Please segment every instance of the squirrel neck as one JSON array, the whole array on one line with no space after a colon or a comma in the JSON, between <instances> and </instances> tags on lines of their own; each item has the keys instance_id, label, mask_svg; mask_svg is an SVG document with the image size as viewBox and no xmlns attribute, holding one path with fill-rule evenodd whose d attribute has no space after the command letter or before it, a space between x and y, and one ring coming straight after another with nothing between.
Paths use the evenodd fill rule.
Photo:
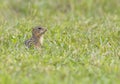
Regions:
<instances>
[{"instance_id":1,"label":"squirrel neck","mask_svg":"<svg viewBox=\"0 0 120 84\"><path fill-rule=\"evenodd\" d=\"M41 36L37 36L33 34L32 37L33 38L37 40L38 39L39 40L42 35Z\"/></svg>"},{"instance_id":2,"label":"squirrel neck","mask_svg":"<svg viewBox=\"0 0 120 84\"><path fill-rule=\"evenodd\" d=\"M43 35L39 36L32 35L32 40L33 38L35 42L40 44L41 46L43 43Z\"/></svg>"}]
</instances>

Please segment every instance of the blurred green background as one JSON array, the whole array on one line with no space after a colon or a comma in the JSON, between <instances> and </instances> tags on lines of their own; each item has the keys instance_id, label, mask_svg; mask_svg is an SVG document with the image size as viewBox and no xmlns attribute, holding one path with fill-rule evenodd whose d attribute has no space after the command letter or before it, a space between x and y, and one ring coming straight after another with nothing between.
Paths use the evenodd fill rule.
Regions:
<instances>
[{"instance_id":1,"label":"blurred green background","mask_svg":"<svg viewBox=\"0 0 120 84\"><path fill-rule=\"evenodd\" d=\"M0 84L120 84L120 0L0 0ZM33 27L38 25L42 26L48 29L45 35L44 44L41 51L34 49L26 49L24 43L25 40L31 37L31 31Z\"/></svg>"}]
</instances>

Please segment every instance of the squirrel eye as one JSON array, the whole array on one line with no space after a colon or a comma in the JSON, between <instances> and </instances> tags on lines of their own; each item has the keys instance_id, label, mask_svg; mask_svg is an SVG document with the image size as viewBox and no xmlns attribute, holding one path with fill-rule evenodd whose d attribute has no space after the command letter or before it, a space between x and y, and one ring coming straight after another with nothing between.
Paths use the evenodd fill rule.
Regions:
<instances>
[{"instance_id":1,"label":"squirrel eye","mask_svg":"<svg viewBox=\"0 0 120 84\"><path fill-rule=\"evenodd\" d=\"M41 29L43 28L39 28L37 29Z\"/></svg>"}]
</instances>

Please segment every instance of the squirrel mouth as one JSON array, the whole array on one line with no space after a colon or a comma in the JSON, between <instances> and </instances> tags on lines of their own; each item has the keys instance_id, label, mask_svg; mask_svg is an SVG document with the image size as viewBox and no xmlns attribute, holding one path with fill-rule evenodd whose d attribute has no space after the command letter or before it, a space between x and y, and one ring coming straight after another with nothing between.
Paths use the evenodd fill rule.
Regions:
<instances>
[{"instance_id":1,"label":"squirrel mouth","mask_svg":"<svg viewBox=\"0 0 120 84\"><path fill-rule=\"evenodd\" d=\"M41 33L43 34L48 30L46 29Z\"/></svg>"},{"instance_id":2,"label":"squirrel mouth","mask_svg":"<svg viewBox=\"0 0 120 84\"><path fill-rule=\"evenodd\" d=\"M47 30L46 28L44 31L44 34Z\"/></svg>"}]
</instances>

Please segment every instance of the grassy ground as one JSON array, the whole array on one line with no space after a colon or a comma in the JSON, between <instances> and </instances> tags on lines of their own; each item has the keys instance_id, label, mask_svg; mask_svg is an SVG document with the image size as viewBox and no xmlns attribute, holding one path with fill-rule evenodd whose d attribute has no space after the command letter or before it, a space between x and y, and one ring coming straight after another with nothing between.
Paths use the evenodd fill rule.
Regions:
<instances>
[{"instance_id":1,"label":"grassy ground","mask_svg":"<svg viewBox=\"0 0 120 84\"><path fill-rule=\"evenodd\" d=\"M0 0L0 84L120 84L120 4L120 0L23 0ZM37 51L36 49L25 49L24 41L31 36L31 28L38 25L45 26L48 30L46 34L45 33L44 45L41 51Z\"/></svg>"}]
</instances>

